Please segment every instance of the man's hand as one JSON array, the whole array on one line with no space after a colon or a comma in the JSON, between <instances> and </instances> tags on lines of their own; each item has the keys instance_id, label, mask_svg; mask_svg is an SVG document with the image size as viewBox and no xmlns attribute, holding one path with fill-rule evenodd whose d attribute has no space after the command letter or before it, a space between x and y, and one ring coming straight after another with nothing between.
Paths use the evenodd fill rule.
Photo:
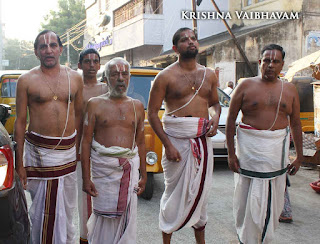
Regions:
<instances>
[{"instance_id":1,"label":"man's hand","mask_svg":"<svg viewBox=\"0 0 320 244\"><path fill-rule=\"evenodd\" d=\"M89 179L87 180L83 180L83 191L92 196L95 197L99 194L98 193L93 182Z\"/></svg>"},{"instance_id":2,"label":"man's hand","mask_svg":"<svg viewBox=\"0 0 320 244\"><path fill-rule=\"evenodd\" d=\"M171 146L165 148L165 150L166 158L170 161L180 162L181 160L181 156L178 150L172 145L169 145Z\"/></svg>"},{"instance_id":3,"label":"man's hand","mask_svg":"<svg viewBox=\"0 0 320 244\"><path fill-rule=\"evenodd\" d=\"M206 136L209 137L215 136L217 133L217 131L219 123L219 117L218 115L214 115L209 121L208 125L207 126L207 131Z\"/></svg>"},{"instance_id":4,"label":"man's hand","mask_svg":"<svg viewBox=\"0 0 320 244\"><path fill-rule=\"evenodd\" d=\"M291 175L295 175L299 169L301 165L301 162L298 158L294 160L293 163L288 165L288 170L287 172Z\"/></svg>"},{"instance_id":5,"label":"man's hand","mask_svg":"<svg viewBox=\"0 0 320 244\"><path fill-rule=\"evenodd\" d=\"M229 155L228 158L228 165L230 169L236 173L239 173L240 166L239 165L239 161L236 155L232 156Z\"/></svg>"},{"instance_id":6,"label":"man's hand","mask_svg":"<svg viewBox=\"0 0 320 244\"><path fill-rule=\"evenodd\" d=\"M137 195L139 196L144 192L146 183L147 181L147 177L141 177L138 183Z\"/></svg>"},{"instance_id":7,"label":"man's hand","mask_svg":"<svg viewBox=\"0 0 320 244\"><path fill-rule=\"evenodd\" d=\"M27 177L25 168L22 166L23 167L18 167L17 166L16 171L19 177L21 182L24 189L25 191L26 189L27 181Z\"/></svg>"}]
</instances>

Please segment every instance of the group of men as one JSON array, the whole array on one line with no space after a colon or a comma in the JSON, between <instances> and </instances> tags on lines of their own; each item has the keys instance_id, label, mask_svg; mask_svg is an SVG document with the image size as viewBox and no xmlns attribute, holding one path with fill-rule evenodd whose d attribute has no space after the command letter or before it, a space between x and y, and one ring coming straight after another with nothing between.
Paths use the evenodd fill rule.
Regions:
<instances>
[{"instance_id":1,"label":"group of men","mask_svg":"<svg viewBox=\"0 0 320 244\"><path fill-rule=\"evenodd\" d=\"M16 169L24 186L31 194L32 202L29 213L32 225L32 243L76 243L73 216L77 202L77 185L79 186L80 234L82 243L136 243L136 228L137 196L143 192L147 181L144 136L144 107L141 102L126 95L130 77L130 64L122 58L114 58L106 64L104 74L108 85L97 82L96 74L100 67L100 55L94 48L83 51L80 55L78 67L83 70L83 79L77 72L59 64L59 57L62 52L62 44L57 33L48 30L40 32L34 43L34 52L41 64L20 77L17 84L15 133L14 137L17 143ZM268 243L271 239L282 209L286 170L294 175L299 168L302 155L301 130L299 122L299 101L297 93L292 85L278 79L284 61L284 51L278 45L270 45L262 51L261 76L244 80L233 92L227 126L227 139L229 154L229 166L235 172L235 187L234 210L239 243ZM151 88L148 105L148 119L153 129L162 142L165 150L162 161L164 171L165 189L160 203L159 224L165 244L171 242L172 233L186 226L193 227L197 243L205 243L205 227L207 223L207 199L212 182L213 162L211 138L216 134L221 110L217 92L218 80L213 70L198 64L196 60L199 44L194 32L188 28L181 28L173 35L173 50L178 54L178 60L158 74ZM297 160L288 166L288 129L290 125L297 152ZM235 120L240 109L243 115L242 122L237 130L237 153L234 146ZM157 114L164 100L165 113L161 122ZM29 113L29 123L27 127L27 109ZM79 162L81 154L81 168Z\"/></svg>"}]
</instances>

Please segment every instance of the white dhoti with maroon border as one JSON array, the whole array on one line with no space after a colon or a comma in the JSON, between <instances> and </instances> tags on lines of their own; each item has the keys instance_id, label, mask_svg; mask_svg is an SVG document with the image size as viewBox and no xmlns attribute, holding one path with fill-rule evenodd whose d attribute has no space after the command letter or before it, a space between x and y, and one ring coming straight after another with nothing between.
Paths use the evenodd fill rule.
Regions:
<instances>
[{"instance_id":1,"label":"white dhoti with maroon border","mask_svg":"<svg viewBox=\"0 0 320 244\"><path fill-rule=\"evenodd\" d=\"M75 172L76 166L76 153L75 144L76 132L70 136L63 138L58 147L54 148L60 141L60 137L53 137L45 136L32 132L26 132L25 138L24 155L24 165L26 170L28 182L27 189L31 194L32 202L29 212L32 226L31 232L32 244L45 243L52 243L56 244L67 243L75 243L75 228L73 224L73 217L77 202L77 177Z\"/></svg>"},{"instance_id":2,"label":"white dhoti with maroon border","mask_svg":"<svg viewBox=\"0 0 320 244\"><path fill-rule=\"evenodd\" d=\"M126 148L116 147L105 148L93 139L91 153L91 164L92 180L98 193L98 197L92 197L93 209L93 213L90 218L87 225L88 229L88 241L92 244L119 244L136 243L137 194L136 193L138 185L140 160L137 147L132 150Z\"/></svg>"},{"instance_id":3,"label":"white dhoti with maroon border","mask_svg":"<svg viewBox=\"0 0 320 244\"><path fill-rule=\"evenodd\" d=\"M77 169L76 169L78 181L78 207L79 217L80 237L80 244L84 244L88 243L87 236L88 235L87 222L92 212L92 203L91 196L82 190L83 185L82 174L81 162L79 161L77 164Z\"/></svg>"},{"instance_id":4,"label":"white dhoti with maroon border","mask_svg":"<svg viewBox=\"0 0 320 244\"><path fill-rule=\"evenodd\" d=\"M240 165L240 174L235 173L234 212L236 228L240 243L250 244L263 243L268 243L273 239L275 230L278 225L278 220L283 208L287 166L289 162L289 128L271 131L269 130L259 130L242 123L237 127L237 137L236 152Z\"/></svg>"},{"instance_id":5,"label":"white dhoti with maroon border","mask_svg":"<svg viewBox=\"0 0 320 244\"><path fill-rule=\"evenodd\" d=\"M177 117L165 115L163 121L164 130L170 140L180 153L182 158L180 162L169 161L164 152L162 160L162 166L164 171L165 189L160 202L159 226L162 231L169 234L180 229L185 226L194 228L200 230L204 229L207 222L207 200L212 180L213 166L213 152L211 140L205 136L208 121L204 118L188 117Z\"/></svg>"}]
</instances>

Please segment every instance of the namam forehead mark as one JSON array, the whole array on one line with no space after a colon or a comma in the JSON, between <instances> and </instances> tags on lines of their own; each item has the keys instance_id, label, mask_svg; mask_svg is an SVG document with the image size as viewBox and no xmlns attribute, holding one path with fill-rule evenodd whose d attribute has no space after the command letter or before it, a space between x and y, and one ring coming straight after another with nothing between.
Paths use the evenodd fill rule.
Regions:
<instances>
[{"instance_id":1,"label":"namam forehead mark","mask_svg":"<svg viewBox=\"0 0 320 244\"><path fill-rule=\"evenodd\" d=\"M89 60L93 60L98 59L97 55L93 53L89 53L91 54L88 54L88 58Z\"/></svg>"},{"instance_id":2,"label":"namam forehead mark","mask_svg":"<svg viewBox=\"0 0 320 244\"><path fill-rule=\"evenodd\" d=\"M269 58L270 60L270 62L275 62L277 60L281 61L282 57L281 59L282 55L281 52L279 50L275 50L276 49L272 50L267 50L264 54L264 58Z\"/></svg>"},{"instance_id":3,"label":"namam forehead mark","mask_svg":"<svg viewBox=\"0 0 320 244\"><path fill-rule=\"evenodd\" d=\"M193 38L195 38L195 35L193 31L189 30L182 32L180 36L180 39L184 38L188 39Z\"/></svg>"},{"instance_id":4,"label":"namam forehead mark","mask_svg":"<svg viewBox=\"0 0 320 244\"><path fill-rule=\"evenodd\" d=\"M115 64L117 72L122 72L126 71L126 65L123 63L117 63Z\"/></svg>"},{"instance_id":5,"label":"namam forehead mark","mask_svg":"<svg viewBox=\"0 0 320 244\"><path fill-rule=\"evenodd\" d=\"M54 36L56 39L56 35L52 32L49 32L47 33L42 36L45 44L48 45L53 42L51 41L53 40L54 42Z\"/></svg>"}]
</instances>

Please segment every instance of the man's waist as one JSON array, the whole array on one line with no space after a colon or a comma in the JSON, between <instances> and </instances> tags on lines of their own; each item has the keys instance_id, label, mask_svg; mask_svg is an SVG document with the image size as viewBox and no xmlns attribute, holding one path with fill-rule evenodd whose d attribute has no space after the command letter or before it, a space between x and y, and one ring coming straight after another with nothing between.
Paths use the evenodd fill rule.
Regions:
<instances>
[{"instance_id":1,"label":"man's waist","mask_svg":"<svg viewBox=\"0 0 320 244\"><path fill-rule=\"evenodd\" d=\"M25 134L25 139L32 144L41 147L51 149L53 148L63 150L72 148L75 145L76 137L77 132L75 130L72 135L60 137L44 135L31 131L32 132L27 131Z\"/></svg>"},{"instance_id":2,"label":"man's waist","mask_svg":"<svg viewBox=\"0 0 320 244\"><path fill-rule=\"evenodd\" d=\"M250 129L263 130L269 130L271 125L272 125L273 121L268 121L264 118L268 118L260 115L258 116L265 119L262 120L262 121L254 119L255 120L248 119L244 117L243 116L242 121L246 126L253 127ZM280 120L278 118L277 121L271 129L272 130L281 130L286 128L289 124L288 120L286 118L282 121L278 121Z\"/></svg>"}]
</instances>

